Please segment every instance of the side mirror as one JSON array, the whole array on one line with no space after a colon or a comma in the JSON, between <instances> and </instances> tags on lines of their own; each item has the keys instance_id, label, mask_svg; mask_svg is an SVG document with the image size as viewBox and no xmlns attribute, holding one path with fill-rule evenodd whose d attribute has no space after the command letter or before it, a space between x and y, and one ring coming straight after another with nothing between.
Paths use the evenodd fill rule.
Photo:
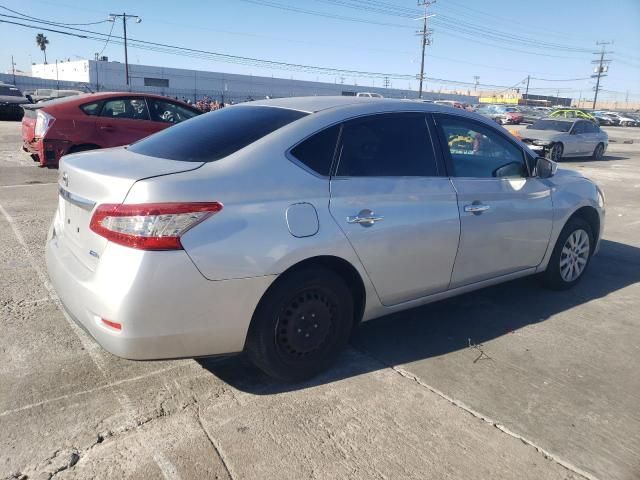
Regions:
<instances>
[{"instance_id":1,"label":"side mirror","mask_svg":"<svg viewBox=\"0 0 640 480\"><path fill-rule=\"evenodd\" d=\"M538 157L536 160L535 171L536 169L536 176L539 178L549 178L556 174L557 168L557 163L547 158L543 157Z\"/></svg>"}]
</instances>

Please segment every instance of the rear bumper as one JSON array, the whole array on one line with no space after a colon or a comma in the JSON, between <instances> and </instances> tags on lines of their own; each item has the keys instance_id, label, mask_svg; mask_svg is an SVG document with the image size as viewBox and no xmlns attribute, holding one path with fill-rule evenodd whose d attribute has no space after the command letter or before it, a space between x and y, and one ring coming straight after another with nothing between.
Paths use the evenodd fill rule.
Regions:
<instances>
[{"instance_id":1,"label":"rear bumper","mask_svg":"<svg viewBox=\"0 0 640 480\"><path fill-rule=\"evenodd\" d=\"M52 227L46 246L46 262L51 281L60 299L72 318L86 330L104 349L117 356L139 360L192 357L242 352L251 318L258 302L275 277L271 276L232 280L212 281L205 279L195 267L184 251L158 252L141 251L113 244L106 247L95 271L87 269L64 244L63 240L52 235ZM122 324L122 329L118 331L104 324L102 318Z\"/></svg>"},{"instance_id":2,"label":"rear bumper","mask_svg":"<svg viewBox=\"0 0 640 480\"><path fill-rule=\"evenodd\" d=\"M36 157L40 164L44 166L57 166L61 157L66 154L71 145L71 142L64 140L38 139L30 141L23 139L23 150L31 155Z\"/></svg>"}]
</instances>

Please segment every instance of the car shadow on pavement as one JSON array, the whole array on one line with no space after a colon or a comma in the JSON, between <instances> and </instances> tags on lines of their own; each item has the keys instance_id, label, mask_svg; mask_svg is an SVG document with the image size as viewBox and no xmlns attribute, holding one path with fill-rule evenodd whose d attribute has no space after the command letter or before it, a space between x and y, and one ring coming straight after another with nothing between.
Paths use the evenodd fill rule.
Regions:
<instances>
[{"instance_id":1,"label":"car shadow on pavement","mask_svg":"<svg viewBox=\"0 0 640 480\"><path fill-rule=\"evenodd\" d=\"M198 359L201 366L239 390L259 395L267 395L308 388L386 368L432 357L440 356L463 349L475 348L474 354L479 351L476 346L501 336L508 335L528 325L542 322L557 314L602 297L640 281L640 248L603 239L599 253L592 261L588 271L580 283L571 290L559 292L547 290L533 277L520 279L366 322L360 326L354 334L349 348L329 371L309 381L295 384L285 384L274 381L251 365L243 355L222 359Z\"/></svg>"}]
</instances>

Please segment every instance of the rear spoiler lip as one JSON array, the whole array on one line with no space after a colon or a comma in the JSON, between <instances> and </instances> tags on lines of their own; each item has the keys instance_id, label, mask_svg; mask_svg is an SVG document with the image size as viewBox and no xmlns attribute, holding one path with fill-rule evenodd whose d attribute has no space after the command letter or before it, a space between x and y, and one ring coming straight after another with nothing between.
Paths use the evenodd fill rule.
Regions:
<instances>
[{"instance_id":1,"label":"rear spoiler lip","mask_svg":"<svg viewBox=\"0 0 640 480\"><path fill-rule=\"evenodd\" d=\"M21 107L26 110L35 110L43 108L46 105L38 104L31 104L27 103L25 104L20 104Z\"/></svg>"}]
</instances>

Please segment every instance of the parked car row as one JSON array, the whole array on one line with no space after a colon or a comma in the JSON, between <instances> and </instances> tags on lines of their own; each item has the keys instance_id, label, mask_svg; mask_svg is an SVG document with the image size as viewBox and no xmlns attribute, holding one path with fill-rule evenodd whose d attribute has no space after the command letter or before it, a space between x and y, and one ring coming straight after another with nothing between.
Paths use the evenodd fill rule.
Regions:
<instances>
[{"instance_id":1,"label":"parked car row","mask_svg":"<svg viewBox=\"0 0 640 480\"><path fill-rule=\"evenodd\" d=\"M60 160L59 204L46 241L46 261L50 279L66 309L106 350L122 357L143 360L243 353L268 374L287 381L307 379L326 369L338 356L359 322L527 275L537 274L549 288L564 290L579 282L598 248L604 225L604 196L598 186L577 172L562 170L485 117L467 111L420 102L349 97L309 97L249 102L197 116L182 104L152 95L95 94L28 110L36 116L26 119L27 140L44 133L44 159L56 160L58 153L48 154L48 143L69 148L75 122L83 122L82 131L94 138L156 122L153 129L180 123L126 147L66 155ZM538 120L531 131L547 131L538 122L555 122L571 136L576 126L598 128L589 120Z\"/></svg>"}]
</instances>

